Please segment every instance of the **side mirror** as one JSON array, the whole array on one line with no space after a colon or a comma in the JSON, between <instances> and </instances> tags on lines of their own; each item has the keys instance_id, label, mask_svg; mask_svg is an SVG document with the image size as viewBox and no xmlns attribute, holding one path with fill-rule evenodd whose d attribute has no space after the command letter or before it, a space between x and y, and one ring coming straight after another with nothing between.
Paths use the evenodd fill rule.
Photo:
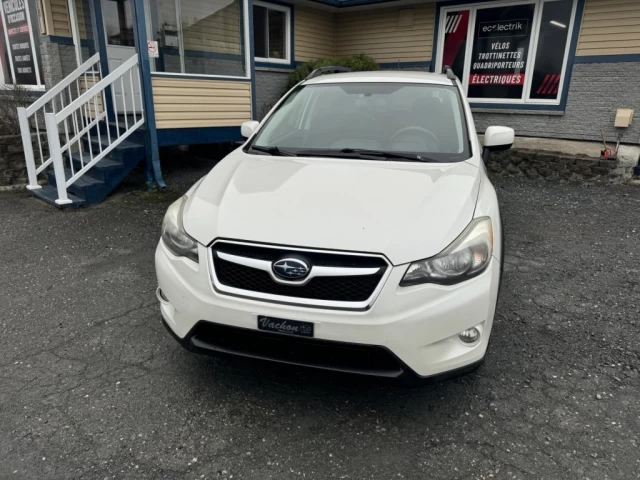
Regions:
<instances>
[{"instance_id":1,"label":"side mirror","mask_svg":"<svg viewBox=\"0 0 640 480\"><path fill-rule=\"evenodd\" d=\"M486 129L483 142L483 160L485 164L488 164L491 152L496 151L506 150L512 147L515 139L515 133L512 128L499 126L491 126Z\"/></svg>"},{"instance_id":2,"label":"side mirror","mask_svg":"<svg viewBox=\"0 0 640 480\"><path fill-rule=\"evenodd\" d=\"M241 135L246 138L250 138L255 132L259 126L259 122L255 121L245 121L241 126Z\"/></svg>"}]
</instances>

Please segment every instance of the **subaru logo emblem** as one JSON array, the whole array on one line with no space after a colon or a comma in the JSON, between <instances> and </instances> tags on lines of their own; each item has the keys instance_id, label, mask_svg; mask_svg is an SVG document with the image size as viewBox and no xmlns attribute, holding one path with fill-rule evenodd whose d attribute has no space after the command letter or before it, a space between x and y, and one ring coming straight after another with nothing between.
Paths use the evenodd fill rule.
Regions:
<instances>
[{"instance_id":1,"label":"subaru logo emblem","mask_svg":"<svg viewBox=\"0 0 640 480\"><path fill-rule=\"evenodd\" d=\"M309 272L309 266L304 261L293 258L284 258L273 263L272 269L277 276L283 279L292 280L300 279L306 276Z\"/></svg>"}]
</instances>

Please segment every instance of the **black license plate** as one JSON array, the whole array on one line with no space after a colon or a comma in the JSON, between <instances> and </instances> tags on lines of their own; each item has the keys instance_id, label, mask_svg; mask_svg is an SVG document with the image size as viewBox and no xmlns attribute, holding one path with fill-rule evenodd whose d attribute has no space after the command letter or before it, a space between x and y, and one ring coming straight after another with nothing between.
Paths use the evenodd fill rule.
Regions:
<instances>
[{"instance_id":1,"label":"black license plate","mask_svg":"<svg viewBox=\"0 0 640 480\"><path fill-rule=\"evenodd\" d=\"M314 337L314 324L310 322L296 321L264 316L258 316L258 329L261 330L284 334L306 337Z\"/></svg>"}]
</instances>

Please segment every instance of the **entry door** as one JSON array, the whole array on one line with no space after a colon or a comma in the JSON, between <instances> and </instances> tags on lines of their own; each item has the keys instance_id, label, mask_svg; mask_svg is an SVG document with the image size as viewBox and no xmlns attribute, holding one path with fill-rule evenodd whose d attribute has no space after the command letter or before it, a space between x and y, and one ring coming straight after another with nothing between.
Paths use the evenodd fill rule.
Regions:
<instances>
[{"instance_id":1,"label":"entry door","mask_svg":"<svg viewBox=\"0 0 640 480\"><path fill-rule=\"evenodd\" d=\"M101 0L102 6L107 47L107 58L110 72L114 70L135 54L132 7L132 0ZM128 114L133 114L132 93L128 74L123 79L123 86L118 79L112 85L115 98L115 106L119 115L123 114L126 110ZM133 91L136 113L140 113L142 109L142 102L138 79L136 75L140 74L134 70L133 81Z\"/></svg>"}]
</instances>

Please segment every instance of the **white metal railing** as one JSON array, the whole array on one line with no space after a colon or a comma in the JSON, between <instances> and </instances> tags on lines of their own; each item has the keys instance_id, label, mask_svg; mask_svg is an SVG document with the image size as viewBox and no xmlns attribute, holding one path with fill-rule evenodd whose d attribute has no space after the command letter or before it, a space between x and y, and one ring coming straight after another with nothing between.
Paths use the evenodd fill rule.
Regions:
<instances>
[{"instance_id":1,"label":"white metal railing","mask_svg":"<svg viewBox=\"0 0 640 480\"><path fill-rule=\"evenodd\" d=\"M67 195L67 188L114 149L144 123L144 116L141 106L136 110L136 91L140 95L141 90L140 77L138 70L138 55L136 54L99 81L70 104L57 113L45 113L45 122L58 193L57 205L71 203ZM110 87L116 123L116 129L113 138L107 120L105 129L101 133L100 122L107 119L106 99L105 90ZM71 153L74 145L79 149L80 168L76 170L73 161L69 161L69 178L66 177L62 153ZM83 125L79 123L83 112L88 113L90 121ZM64 129L65 143L61 145L58 133ZM83 154L82 139L87 139L88 151ZM120 129L119 116L124 116L124 127ZM118 108L118 97L115 90L119 91L122 108ZM97 140L96 153L92 144L92 140ZM101 138L106 134L106 147ZM131 109L127 104L127 98L130 99ZM134 83L134 75L137 81L137 89ZM70 118L73 128L68 127ZM103 101L101 107L99 103L99 99ZM85 162L85 153L88 158ZM70 135L70 131L76 133Z\"/></svg>"},{"instance_id":2,"label":"white metal railing","mask_svg":"<svg viewBox=\"0 0 640 480\"><path fill-rule=\"evenodd\" d=\"M45 114L58 112L72 103L73 99L79 97L88 86L90 81L95 82L96 77L101 78L100 55L96 54L73 71L64 79L44 94L30 106L18 108L18 115L29 181L28 189L41 189L36 177L51 164L52 160L47 151L47 144L43 144L41 132ZM38 157L36 162L33 149L34 143L37 143L37 151ZM86 124L86 116L81 113L80 124ZM35 133L36 142L32 141Z\"/></svg>"},{"instance_id":3,"label":"white metal railing","mask_svg":"<svg viewBox=\"0 0 640 480\"><path fill-rule=\"evenodd\" d=\"M20 113L22 135L29 176L29 189L40 188L37 182L37 175L53 163L58 196L56 203L61 205L70 203L66 189L94 166L144 123L144 113L140 99L141 85L137 53L101 79L98 53L76 70L44 96ZM70 86L75 82L77 93L74 99L60 104L62 108L55 108L59 104L53 103L53 108L46 108L63 91L68 90L67 95L71 98ZM40 165L36 166L31 145L30 117L32 117L38 139ZM44 155L38 125L38 111L44 118L49 156ZM109 87L115 122L115 129L110 129L107 107L107 91ZM68 159L68 168L65 168L65 159ZM98 72L92 67L98 64ZM71 157L75 154L76 161Z\"/></svg>"}]
</instances>

